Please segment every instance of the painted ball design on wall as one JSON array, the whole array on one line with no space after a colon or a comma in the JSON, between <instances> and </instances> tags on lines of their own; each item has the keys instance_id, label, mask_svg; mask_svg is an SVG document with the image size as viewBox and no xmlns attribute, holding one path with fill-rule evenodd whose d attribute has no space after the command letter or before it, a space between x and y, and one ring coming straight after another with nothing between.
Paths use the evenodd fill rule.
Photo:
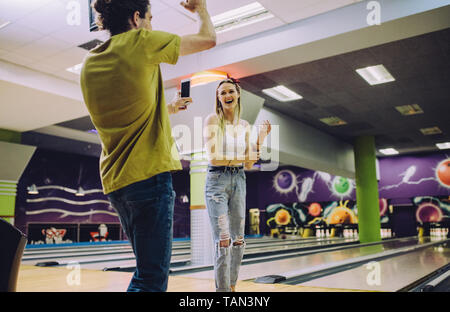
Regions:
<instances>
[{"instance_id":1,"label":"painted ball design on wall","mask_svg":"<svg viewBox=\"0 0 450 312\"><path fill-rule=\"evenodd\" d=\"M384 216L385 215L388 208L388 206L387 199L383 198L380 198L379 200L380 216Z\"/></svg>"},{"instance_id":2,"label":"painted ball design on wall","mask_svg":"<svg viewBox=\"0 0 450 312\"><path fill-rule=\"evenodd\" d=\"M431 202L422 202L418 207L416 213L416 217L417 221L422 222L439 222L442 220L443 216L442 212L439 206Z\"/></svg>"},{"instance_id":3,"label":"painted ball design on wall","mask_svg":"<svg viewBox=\"0 0 450 312\"><path fill-rule=\"evenodd\" d=\"M350 183L347 178L341 177L336 177L333 182L333 187L336 192L340 194L346 194L349 190L351 186L350 187Z\"/></svg>"},{"instance_id":4,"label":"painted ball design on wall","mask_svg":"<svg viewBox=\"0 0 450 312\"><path fill-rule=\"evenodd\" d=\"M358 219L354 211L353 211L347 207L347 206L349 202L348 200L344 202L340 200L339 205L332 210L327 218L327 223L330 224L354 224L358 223Z\"/></svg>"},{"instance_id":5,"label":"painted ball design on wall","mask_svg":"<svg viewBox=\"0 0 450 312\"><path fill-rule=\"evenodd\" d=\"M296 187L297 183L297 178L295 174L290 170L281 170L274 176L273 181L273 185L277 192L281 194L287 194L291 192Z\"/></svg>"},{"instance_id":6,"label":"painted ball design on wall","mask_svg":"<svg viewBox=\"0 0 450 312\"><path fill-rule=\"evenodd\" d=\"M334 211L330 218L330 220L329 224L345 224L352 223L351 220L352 218L350 213L346 210L342 209L343 210L338 210Z\"/></svg>"},{"instance_id":7,"label":"painted ball design on wall","mask_svg":"<svg viewBox=\"0 0 450 312\"><path fill-rule=\"evenodd\" d=\"M322 211L322 208L320 204L318 203L311 203L308 208L308 213L312 216L316 217L320 215Z\"/></svg>"},{"instance_id":8,"label":"painted ball design on wall","mask_svg":"<svg viewBox=\"0 0 450 312\"><path fill-rule=\"evenodd\" d=\"M292 175L288 172L287 171L282 171L279 175L278 174L277 183L280 188L287 189L290 187L293 181Z\"/></svg>"},{"instance_id":9,"label":"painted ball design on wall","mask_svg":"<svg viewBox=\"0 0 450 312\"><path fill-rule=\"evenodd\" d=\"M450 188L450 159L447 159L439 163L436 169L436 176L440 184L445 187Z\"/></svg>"},{"instance_id":10,"label":"painted ball design on wall","mask_svg":"<svg viewBox=\"0 0 450 312\"><path fill-rule=\"evenodd\" d=\"M291 216L289 212L285 209L280 209L276 212L275 217L275 222L280 225L285 225L289 224L291 220Z\"/></svg>"}]
</instances>

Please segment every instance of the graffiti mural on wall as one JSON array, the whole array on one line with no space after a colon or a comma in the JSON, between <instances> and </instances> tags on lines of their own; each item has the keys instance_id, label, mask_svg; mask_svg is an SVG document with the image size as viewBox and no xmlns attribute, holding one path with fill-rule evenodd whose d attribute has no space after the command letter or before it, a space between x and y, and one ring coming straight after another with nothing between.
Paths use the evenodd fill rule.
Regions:
<instances>
[{"instance_id":1,"label":"graffiti mural on wall","mask_svg":"<svg viewBox=\"0 0 450 312\"><path fill-rule=\"evenodd\" d=\"M278 194L283 195L294 193L300 203L307 201L311 194L319 191L323 197L327 193L329 193L330 198L335 198L342 199L351 197L355 188L355 182L351 179L338 176L333 176L325 172L313 171L307 170L297 175L293 170L283 169L274 174L273 181L273 187ZM317 181L322 182L319 186Z\"/></svg>"},{"instance_id":2,"label":"graffiti mural on wall","mask_svg":"<svg viewBox=\"0 0 450 312\"><path fill-rule=\"evenodd\" d=\"M283 204L282 203L269 205L266 209L267 219L267 224L270 229L278 229L282 232L290 233L295 233L299 228L311 225L319 225L358 224L358 212L356 202L351 200L339 200L341 201L320 202ZM389 200L380 197L379 201L380 211L380 223L389 223Z\"/></svg>"},{"instance_id":3,"label":"graffiti mural on wall","mask_svg":"<svg viewBox=\"0 0 450 312\"><path fill-rule=\"evenodd\" d=\"M111 207L109 202L101 189L73 190L67 187L58 185L35 186L36 192L29 192L26 199L27 209L25 213L29 222L44 222L48 220L54 220L58 222L83 223L110 222L119 223L117 212Z\"/></svg>"},{"instance_id":4,"label":"graffiti mural on wall","mask_svg":"<svg viewBox=\"0 0 450 312\"><path fill-rule=\"evenodd\" d=\"M437 155L417 156L390 158L384 158L380 160L381 176L379 187L380 195L387 198L412 197L419 195L450 195L450 159L448 155L438 154Z\"/></svg>"},{"instance_id":5,"label":"graffiti mural on wall","mask_svg":"<svg viewBox=\"0 0 450 312\"><path fill-rule=\"evenodd\" d=\"M423 196L419 197L414 197L413 202L416 206L416 218L417 222L421 223L432 222L446 222L450 221L450 197L440 197Z\"/></svg>"},{"instance_id":6,"label":"graffiti mural on wall","mask_svg":"<svg viewBox=\"0 0 450 312\"><path fill-rule=\"evenodd\" d=\"M279 229L281 233L294 233L300 228L309 225L324 225L347 224L357 224L358 221L356 205L354 201L346 200L342 200L340 201L304 203L280 204L274 204L267 207L266 212L268 217L267 224L270 229Z\"/></svg>"}]
</instances>

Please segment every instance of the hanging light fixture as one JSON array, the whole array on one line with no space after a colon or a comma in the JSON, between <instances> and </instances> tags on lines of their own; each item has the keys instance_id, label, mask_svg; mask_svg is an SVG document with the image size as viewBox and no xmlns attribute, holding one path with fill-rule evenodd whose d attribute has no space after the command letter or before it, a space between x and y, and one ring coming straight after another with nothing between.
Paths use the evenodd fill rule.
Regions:
<instances>
[{"instance_id":1,"label":"hanging light fixture","mask_svg":"<svg viewBox=\"0 0 450 312\"><path fill-rule=\"evenodd\" d=\"M83 188L80 186L75 194L77 196L85 196L85 192Z\"/></svg>"},{"instance_id":2,"label":"hanging light fixture","mask_svg":"<svg viewBox=\"0 0 450 312\"><path fill-rule=\"evenodd\" d=\"M27 187L28 194L30 194L34 195L39 194L39 190L38 192L37 188L35 184L30 185L32 186Z\"/></svg>"}]
</instances>

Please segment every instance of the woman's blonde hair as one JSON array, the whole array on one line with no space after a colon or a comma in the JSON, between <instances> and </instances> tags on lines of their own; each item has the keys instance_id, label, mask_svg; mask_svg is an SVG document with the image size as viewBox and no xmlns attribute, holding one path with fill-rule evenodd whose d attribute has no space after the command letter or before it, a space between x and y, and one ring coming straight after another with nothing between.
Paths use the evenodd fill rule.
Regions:
<instances>
[{"instance_id":1,"label":"woman's blonde hair","mask_svg":"<svg viewBox=\"0 0 450 312\"><path fill-rule=\"evenodd\" d=\"M232 78L227 78L229 79L222 80L219 84L216 90L216 98L215 111L218 119L219 131L223 132L224 134L225 125L225 121L224 112L222 104L219 99L218 92L219 89L221 85L225 83L229 83L234 85L239 95L237 107L234 112L234 119L235 121L237 116L237 121L239 124L241 112L241 89L239 85L237 80Z\"/></svg>"}]
</instances>

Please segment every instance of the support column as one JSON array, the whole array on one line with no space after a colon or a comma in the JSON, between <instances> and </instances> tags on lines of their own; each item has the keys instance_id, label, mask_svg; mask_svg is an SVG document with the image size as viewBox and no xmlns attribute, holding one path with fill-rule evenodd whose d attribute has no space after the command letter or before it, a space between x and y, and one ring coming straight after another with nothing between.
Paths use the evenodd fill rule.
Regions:
<instances>
[{"instance_id":1,"label":"support column","mask_svg":"<svg viewBox=\"0 0 450 312\"><path fill-rule=\"evenodd\" d=\"M17 181L0 180L0 217L4 219L10 223L14 225L15 207L16 193L17 185Z\"/></svg>"},{"instance_id":2,"label":"support column","mask_svg":"<svg viewBox=\"0 0 450 312\"><path fill-rule=\"evenodd\" d=\"M373 136L363 136L356 138L354 146L355 162L356 190L356 199L358 212L359 232L359 239L361 243L376 242L381 241L380 228L379 196L378 191L378 183L376 177L376 166L375 141Z\"/></svg>"},{"instance_id":3,"label":"support column","mask_svg":"<svg viewBox=\"0 0 450 312\"><path fill-rule=\"evenodd\" d=\"M205 184L207 167L208 163L202 152L198 153L193 153L190 165L190 186L191 233L191 264L196 265L207 265L213 263L214 246L208 213L206 208L204 191L205 189Z\"/></svg>"},{"instance_id":4,"label":"support column","mask_svg":"<svg viewBox=\"0 0 450 312\"><path fill-rule=\"evenodd\" d=\"M5 177L10 177L10 174L4 176L0 173L0 217L4 219L10 223L14 225L15 207L16 193L17 185L18 181L8 180L5 179ZM0 141L20 144L21 138L21 134L18 132L2 129L0 129ZM10 163L3 163L2 166L10 166ZM3 178L5 180L1 180Z\"/></svg>"}]
</instances>

